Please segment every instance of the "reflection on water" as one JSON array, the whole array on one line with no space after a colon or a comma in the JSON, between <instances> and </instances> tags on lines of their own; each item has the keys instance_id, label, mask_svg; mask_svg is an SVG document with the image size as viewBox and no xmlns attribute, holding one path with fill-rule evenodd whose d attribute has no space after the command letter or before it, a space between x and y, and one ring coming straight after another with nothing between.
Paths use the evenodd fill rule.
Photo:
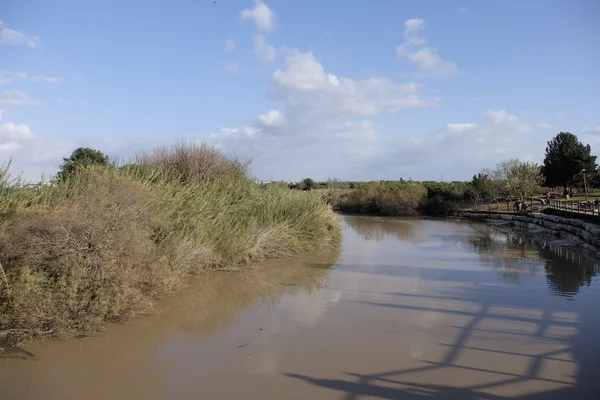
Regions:
<instances>
[{"instance_id":1,"label":"reflection on water","mask_svg":"<svg viewBox=\"0 0 600 400\"><path fill-rule=\"evenodd\" d=\"M300 319L315 323L322 311L291 304L289 298L310 301L329 276L333 264L339 256L340 248L317 251L299 258L269 261L240 272L215 272L198 275L187 289L170 301L165 302L156 316L107 327L107 331L79 339L62 340L28 343L23 346L29 356L24 358L21 352L6 352L7 357L0 359L0 399L169 399L167 375L181 367L187 369L188 355L195 354L192 343L198 341L223 340L222 332L238 321L242 312L251 306L267 309L284 309ZM231 343L228 349L245 354L252 345L254 354L258 340L255 335L268 327L273 331L275 327L265 324L251 333L228 338ZM249 370L270 371L268 353L262 353L248 365ZM218 350L216 355L204 350L199 360L205 369L215 362L222 350ZM323 264L320 269L312 266L318 261ZM183 393L191 394L196 392L183 389Z\"/></svg>"},{"instance_id":2,"label":"reflection on water","mask_svg":"<svg viewBox=\"0 0 600 400\"><path fill-rule=\"evenodd\" d=\"M368 240L373 240L380 241L390 237L409 242L416 243L418 240L417 230L419 226L419 219L381 217L364 217L358 216L344 220L354 231L363 236Z\"/></svg>"},{"instance_id":3,"label":"reflection on water","mask_svg":"<svg viewBox=\"0 0 600 400\"><path fill-rule=\"evenodd\" d=\"M315 252L295 261L279 261L254 268L251 272L217 273L199 277L187 291L165 305L160 315L109 327L106 333L75 340L28 343L23 348L34 355L32 359L0 358L0 398L5 399L239 399L509 399L533 400L572 399L597 399L600 392L600 288L597 264L575 248L562 248L524 231L507 231L481 224L449 219L391 219L346 216L341 252Z\"/></svg>"},{"instance_id":4,"label":"reflection on water","mask_svg":"<svg viewBox=\"0 0 600 400\"><path fill-rule=\"evenodd\" d=\"M573 298L579 291L582 286L591 284L593 277L597 276L600 271L600 263L591 257L587 257L577 249L549 244L553 238L543 236L539 234L533 235L524 230L509 230L485 225L473 224L474 228L482 234L471 238L467 241L475 250L482 260L499 271L504 278L517 281L524 276L536 276L545 274L551 293L557 295L569 298Z\"/></svg>"},{"instance_id":5,"label":"reflection on water","mask_svg":"<svg viewBox=\"0 0 600 400\"><path fill-rule=\"evenodd\" d=\"M547 245L542 248L541 252L548 261L545 265L545 269L548 282L554 293L571 297L579 291L581 287L591 285L593 277L597 276L600 270L600 263L591 260L583 256L579 251L573 249L557 246ZM565 266L565 260L568 260L574 267Z\"/></svg>"},{"instance_id":6,"label":"reflection on water","mask_svg":"<svg viewBox=\"0 0 600 400\"><path fill-rule=\"evenodd\" d=\"M317 252L296 259L270 261L239 272L226 272L208 273L197 278L183 296L179 296L169 303L162 313L162 323L168 320L180 326L183 331L210 335L229 326L235 319L240 311L251 305L263 305L276 308L282 300L283 295L296 296L304 295L311 298L331 272L330 268L339 256L340 248ZM322 268L310 268L316 260L325 261Z\"/></svg>"}]
</instances>

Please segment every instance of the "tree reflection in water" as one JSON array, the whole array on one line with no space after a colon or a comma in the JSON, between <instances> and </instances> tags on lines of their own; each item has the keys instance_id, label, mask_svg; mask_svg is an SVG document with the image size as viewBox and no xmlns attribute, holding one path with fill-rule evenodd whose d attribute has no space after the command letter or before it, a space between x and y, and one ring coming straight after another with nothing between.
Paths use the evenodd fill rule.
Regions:
<instances>
[{"instance_id":1,"label":"tree reflection in water","mask_svg":"<svg viewBox=\"0 0 600 400\"><path fill-rule=\"evenodd\" d=\"M389 237L415 244L419 242L417 233L418 227L422 222L418 219L414 218L373 217L352 217L344 220L353 230L367 239L372 240L381 241Z\"/></svg>"},{"instance_id":2,"label":"tree reflection in water","mask_svg":"<svg viewBox=\"0 0 600 400\"><path fill-rule=\"evenodd\" d=\"M592 258L585 255L581 249L552 245L551 240L556 238L548 235L533 234L525 230L505 228L474 224L474 228L479 231L480 235L469 238L468 243L487 264L500 271L502 277L516 282L523 276L539 275L544 271L551 293L555 295L572 298L577 294L582 286L591 284L592 278L598 274L600 269L600 263Z\"/></svg>"}]
</instances>

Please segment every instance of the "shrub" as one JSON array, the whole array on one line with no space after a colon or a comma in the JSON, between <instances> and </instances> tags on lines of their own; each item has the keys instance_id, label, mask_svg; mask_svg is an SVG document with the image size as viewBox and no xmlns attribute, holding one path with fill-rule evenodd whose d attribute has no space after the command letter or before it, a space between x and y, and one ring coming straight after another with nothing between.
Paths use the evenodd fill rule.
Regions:
<instances>
[{"instance_id":1,"label":"shrub","mask_svg":"<svg viewBox=\"0 0 600 400\"><path fill-rule=\"evenodd\" d=\"M57 176L58 180L66 180L75 173L78 169L93 165L106 166L109 164L109 158L100 151L89 148L80 147L73 151L73 152L69 158L63 158L63 163L59 168L60 170Z\"/></svg>"},{"instance_id":2,"label":"shrub","mask_svg":"<svg viewBox=\"0 0 600 400\"><path fill-rule=\"evenodd\" d=\"M440 182L429 181L420 183L427 188L428 194L428 198L439 196L447 200L463 200L468 187L468 183L464 182Z\"/></svg>"},{"instance_id":3,"label":"shrub","mask_svg":"<svg viewBox=\"0 0 600 400\"><path fill-rule=\"evenodd\" d=\"M149 168L153 171L157 169L166 169L179 174L183 181L187 181L193 179L210 179L215 178L233 180L247 177L247 173L250 163L225 157L221 151L216 148L205 143L182 143L171 146L163 146L149 153L144 153L136 156L135 161L135 166Z\"/></svg>"},{"instance_id":4,"label":"shrub","mask_svg":"<svg viewBox=\"0 0 600 400\"><path fill-rule=\"evenodd\" d=\"M313 179L309 178L305 178L303 179L302 179L299 185L299 189L304 190L311 190L317 187L317 185L315 181Z\"/></svg>"},{"instance_id":5,"label":"shrub","mask_svg":"<svg viewBox=\"0 0 600 400\"><path fill-rule=\"evenodd\" d=\"M157 199L149 189L138 183L109 171L87 171L86 182L71 180L70 184L77 186L77 195L69 198L58 193L54 204L41 204L23 209L12 219L3 224L0 239L0 254L10 285L11 297L0 311L2 318L0 326L61 331L96 327L105 320L119 320L137 311L162 280L159 271L165 267L153 239L154 232L159 228L161 222L156 213Z\"/></svg>"},{"instance_id":6,"label":"shrub","mask_svg":"<svg viewBox=\"0 0 600 400\"><path fill-rule=\"evenodd\" d=\"M342 211L351 212L380 214L394 216L403 216L416 215L420 205L427 195L427 190L422 186L416 183L384 182L378 182L376 183L364 183L359 185L358 188L348 194L343 200L339 207Z\"/></svg>"},{"instance_id":7,"label":"shrub","mask_svg":"<svg viewBox=\"0 0 600 400\"><path fill-rule=\"evenodd\" d=\"M182 285L186 276L206 269L239 267L251 261L285 256L338 242L340 237L338 220L324 200L277 185L261 187L246 177L246 166L207 146L182 145L168 150L163 149L148 155L137 156L138 161L121 168L84 167L76 174L52 187L44 187L23 201L16 197L17 206L0 221L0 316L0 331L11 329L58 334L73 331L94 329L106 321L120 321L150 310L154 301Z\"/></svg>"},{"instance_id":8,"label":"shrub","mask_svg":"<svg viewBox=\"0 0 600 400\"><path fill-rule=\"evenodd\" d=\"M421 205L420 209L424 214L431 215L447 215L456 209L456 205L454 202L447 200L442 196L435 196L428 199Z\"/></svg>"}]
</instances>

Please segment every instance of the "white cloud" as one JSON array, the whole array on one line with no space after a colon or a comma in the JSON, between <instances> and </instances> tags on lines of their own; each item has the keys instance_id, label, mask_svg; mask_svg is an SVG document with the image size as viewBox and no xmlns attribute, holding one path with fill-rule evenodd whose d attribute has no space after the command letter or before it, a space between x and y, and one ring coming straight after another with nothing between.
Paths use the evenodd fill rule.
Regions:
<instances>
[{"instance_id":1,"label":"white cloud","mask_svg":"<svg viewBox=\"0 0 600 400\"><path fill-rule=\"evenodd\" d=\"M422 178L438 176L432 169L444 172L448 178L452 174L457 178L465 179L485 167L493 167L501 160L513 157L540 162L539 158L543 153L545 142L532 134L533 128L532 124L515 115L510 114L505 110L487 110L478 123L449 123L435 132L418 135L414 135L392 145L381 147L378 155L373 157L370 166L373 170L382 169L394 170L397 174L416 177L419 172L427 172Z\"/></svg>"},{"instance_id":2,"label":"white cloud","mask_svg":"<svg viewBox=\"0 0 600 400\"><path fill-rule=\"evenodd\" d=\"M11 122L0 123L0 141L9 140L20 140L29 139L33 138L33 134L29 126L24 124L15 124Z\"/></svg>"},{"instance_id":3,"label":"white cloud","mask_svg":"<svg viewBox=\"0 0 600 400\"><path fill-rule=\"evenodd\" d=\"M418 18L412 18L414 19L410 19L406 20L404 24L405 28L405 34L408 35L414 32L424 29L425 23L424 19Z\"/></svg>"},{"instance_id":4,"label":"white cloud","mask_svg":"<svg viewBox=\"0 0 600 400\"><path fill-rule=\"evenodd\" d=\"M271 110L266 113L259 115L257 119L260 124L264 126L282 126L285 122L285 117L277 110Z\"/></svg>"},{"instance_id":5,"label":"white cloud","mask_svg":"<svg viewBox=\"0 0 600 400\"><path fill-rule=\"evenodd\" d=\"M17 152L23 148L23 141L31 141L34 137L32 130L28 125L22 124L16 124L12 122L4 122L0 124L0 155L2 155L5 162L7 157L13 161L13 156L17 158L17 163L29 156L24 152L21 157ZM0 109L0 119L1 121L4 115L4 111ZM12 162L14 168L14 162L13 163Z\"/></svg>"},{"instance_id":6,"label":"white cloud","mask_svg":"<svg viewBox=\"0 0 600 400\"><path fill-rule=\"evenodd\" d=\"M61 79L57 77L40 75L39 74L33 75L24 72L20 72L0 71L0 84L11 84L17 81L29 82L40 83L47 83L54 84L59 83Z\"/></svg>"},{"instance_id":7,"label":"white cloud","mask_svg":"<svg viewBox=\"0 0 600 400\"><path fill-rule=\"evenodd\" d=\"M30 99L27 94L21 91L17 90L5 90L0 97L0 106L24 106L33 105L37 103L36 101Z\"/></svg>"},{"instance_id":8,"label":"white cloud","mask_svg":"<svg viewBox=\"0 0 600 400\"><path fill-rule=\"evenodd\" d=\"M415 52L406 54L407 58L418 66L423 72L439 75L447 75L456 73L458 71L455 65L451 62L443 60L434 50L429 47L423 47Z\"/></svg>"},{"instance_id":9,"label":"white cloud","mask_svg":"<svg viewBox=\"0 0 600 400\"><path fill-rule=\"evenodd\" d=\"M303 53L298 52L286 58L284 69L279 69L274 72L271 93L275 99L284 100L289 108L294 112L299 112L308 117L343 115L351 116L374 115L386 111L393 111L401 109L435 104L439 99L424 99L419 95L417 83L393 83L389 78L381 77L373 77L363 80L354 80L349 78L341 77L326 72L323 65L315 59L311 52Z\"/></svg>"},{"instance_id":10,"label":"white cloud","mask_svg":"<svg viewBox=\"0 0 600 400\"><path fill-rule=\"evenodd\" d=\"M461 132L469 130L476 129L478 125L475 123L450 123L446 125L448 129L453 132Z\"/></svg>"},{"instance_id":11,"label":"white cloud","mask_svg":"<svg viewBox=\"0 0 600 400\"><path fill-rule=\"evenodd\" d=\"M225 69L230 73L237 73L239 69L238 64L235 62L232 62L225 64Z\"/></svg>"},{"instance_id":12,"label":"white cloud","mask_svg":"<svg viewBox=\"0 0 600 400\"><path fill-rule=\"evenodd\" d=\"M29 47L37 47L41 41L38 38L31 36L25 34L25 33L5 27L3 21L0 20L0 45L25 45Z\"/></svg>"},{"instance_id":13,"label":"white cloud","mask_svg":"<svg viewBox=\"0 0 600 400\"><path fill-rule=\"evenodd\" d=\"M398 56L406 58L417 66L423 75L434 76L445 76L455 74L459 72L458 68L453 62L445 60L439 55L436 49L426 45L427 41L418 34L425 29L425 21L419 18L407 19L404 24L405 30L404 35L406 40L395 48Z\"/></svg>"},{"instance_id":14,"label":"white cloud","mask_svg":"<svg viewBox=\"0 0 600 400\"><path fill-rule=\"evenodd\" d=\"M11 122L5 122L0 124L0 141L11 140L19 140L30 139L34 136L29 126L24 124L15 124ZM4 110L0 110L0 122L4 116Z\"/></svg>"},{"instance_id":15,"label":"white cloud","mask_svg":"<svg viewBox=\"0 0 600 400\"><path fill-rule=\"evenodd\" d=\"M60 82L60 78L54 77L49 76L51 77L36 75L30 78L31 81L36 82L55 83L56 83Z\"/></svg>"},{"instance_id":16,"label":"white cloud","mask_svg":"<svg viewBox=\"0 0 600 400\"><path fill-rule=\"evenodd\" d=\"M22 141L17 144L13 144L7 143L6 146L11 149L7 154L12 160L11 168L10 172L12 176L22 175L24 180L34 182L39 182L43 174L46 180L53 174L57 172L58 167L62 161L62 157L66 157L78 146L73 142L48 137L36 136L32 139L27 141Z\"/></svg>"},{"instance_id":17,"label":"white cloud","mask_svg":"<svg viewBox=\"0 0 600 400\"><path fill-rule=\"evenodd\" d=\"M16 141L12 141L10 142L4 143L0 143L0 154L3 154L15 151L21 148L21 145Z\"/></svg>"},{"instance_id":18,"label":"white cloud","mask_svg":"<svg viewBox=\"0 0 600 400\"><path fill-rule=\"evenodd\" d=\"M276 59L277 55L277 51L275 47L267 43L266 37L262 34L258 34L253 37L254 48L254 52L259 59L264 62L272 62Z\"/></svg>"},{"instance_id":19,"label":"white cloud","mask_svg":"<svg viewBox=\"0 0 600 400\"><path fill-rule=\"evenodd\" d=\"M269 92L271 99L283 103L278 109L272 109L249 120L246 125L221 129L209 136L220 148L244 158L254 158L254 168L265 171L284 171L288 165L303 164L303 171L287 171L293 174L322 174L325 167L333 175L340 176L351 157L361 157L350 152L353 148L362 144L368 147L380 136L375 121L363 118L410 108L436 105L440 99L421 96L419 85L412 83L396 83L385 77L375 77L359 80L339 76L327 71L311 52L303 53L296 51L286 57L283 67L274 71ZM318 155L326 165L320 163L305 164L307 159L316 159Z\"/></svg>"},{"instance_id":20,"label":"white cloud","mask_svg":"<svg viewBox=\"0 0 600 400\"><path fill-rule=\"evenodd\" d=\"M536 125L537 128L545 129L549 129L553 127L553 125L549 123L545 122L540 122L536 123Z\"/></svg>"},{"instance_id":21,"label":"white cloud","mask_svg":"<svg viewBox=\"0 0 600 400\"><path fill-rule=\"evenodd\" d=\"M582 132L584 134L600 134L600 126L595 126L597 127L583 127Z\"/></svg>"},{"instance_id":22,"label":"white cloud","mask_svg":"<svg viewBox=\"0 0 600 400\"><path fill-rule=\"evenodd\" d=\"M375 123L369 120L357 120L359 121L350 120L329 128L332 138L336 139L347 140L351 139L354 140L361 140L372 141L380 136Z\"/></svg>"},{"instance_id":23,"label":"white cloud","mask_svg":"<svg viewBox=\"0 0 600 400\"><path fill-rule=\"evenodd\" d=\"M235 51L237 48L237 46L234 40L230 38L228 38L225 42L225 49L228 51Z\"/></svg>"},{"instance_id":24,"label":"white cloud","mask_svg":"<svg viewBox=\"0 0 600 400\"><path fill-rule=\"evenodd\" d=\"M467 11L467 7L462 6L462 7L457 8L457 12L461 13L465 13Z\"/></svg>"},{"instance_id":25,"label":"white cloud","mask_svg":"<svg viewBox=\"0 0 600 400\"><path fill-rule=\"evenodd\" d=\"M274 27L275 13L265 4L260 0L255 0L255 6L251 9L245 9L240 12L240 17L244 20L249 20L253 21L258 29L264 32L268 32L272 31Z\"/></svg>"},{"instance_id":26,"label":"white cloud","mask_svg":"<svg viewBox=\"0 0 600 400\"><path fill-rule=\"evenodd\" d=\"M519 118L517 116L508 114L506 110L488 110L486 113L486 118L490 120L492 123L497 124L507 121L514 122L518 121Z\"/></svg>"}]
</instances>

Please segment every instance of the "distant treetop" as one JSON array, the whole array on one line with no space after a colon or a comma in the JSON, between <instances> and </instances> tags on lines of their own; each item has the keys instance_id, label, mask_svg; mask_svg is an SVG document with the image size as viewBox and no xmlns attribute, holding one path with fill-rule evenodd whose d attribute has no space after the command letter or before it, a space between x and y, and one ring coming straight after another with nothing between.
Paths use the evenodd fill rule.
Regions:
<instances>
[{"instance_id":1,"label":"distant treetop","mask_svg":"<svg viewBox=\"0 0 600 400\"><path fill-rule=\"evenodd\" d=\"M63 158L63 162L59 168L60 170L56 177L60 180L64 180L76 172L80 168L92 165L107 166L109 163L109 158L103 153L101 151L89 148L80 147L73 151L69 158Z\"/></svg>"}]
</instances>

